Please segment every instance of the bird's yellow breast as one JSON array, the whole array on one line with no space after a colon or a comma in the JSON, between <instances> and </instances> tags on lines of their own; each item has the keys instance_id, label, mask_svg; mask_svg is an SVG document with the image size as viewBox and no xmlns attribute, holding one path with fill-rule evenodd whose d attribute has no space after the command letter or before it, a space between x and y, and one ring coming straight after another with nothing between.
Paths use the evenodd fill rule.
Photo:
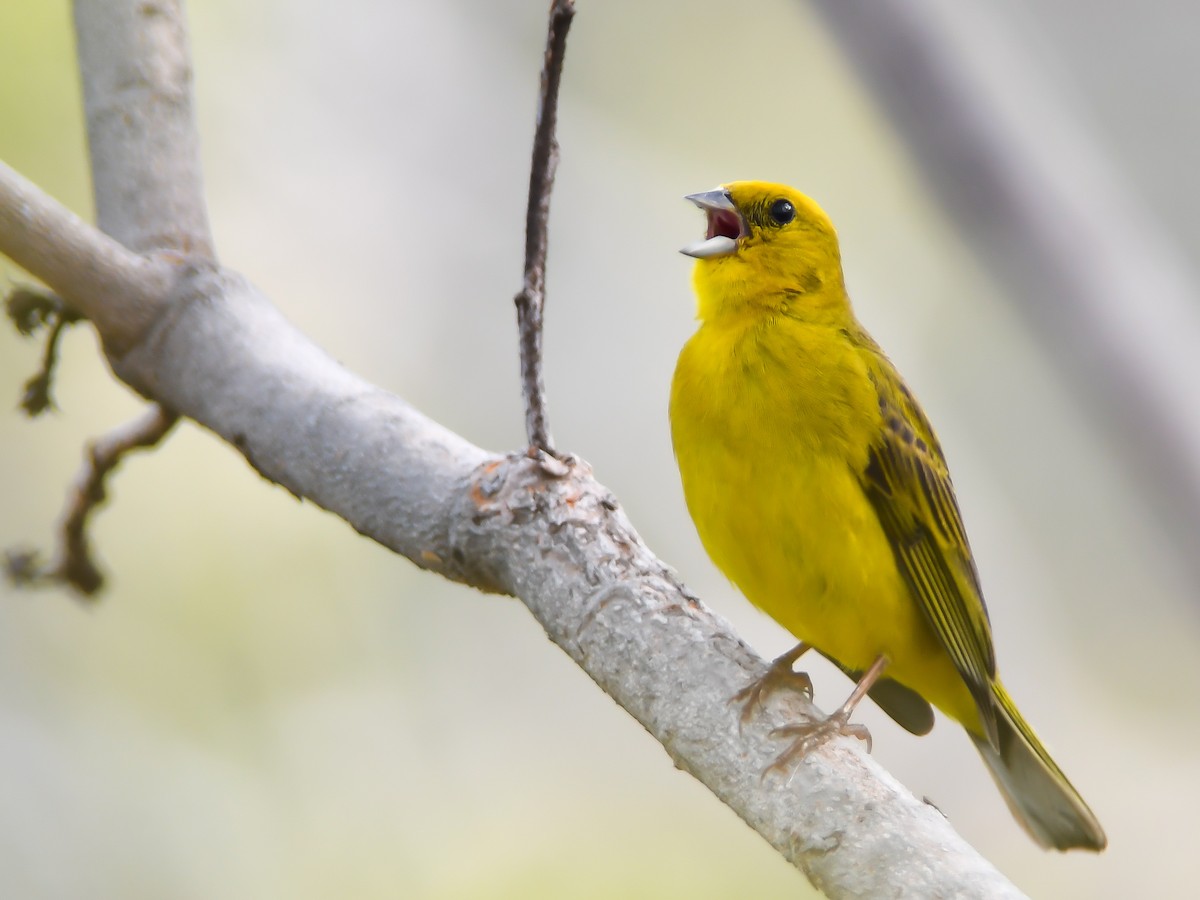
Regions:
<instances>
[{"instance_id":1,"label":"bird's yellow breast","mask_svg":"<svg viewBox=\"0 0 1200 900\"><path fill-rule=\"evenodd\" d=\"M961 721L974 718L973 703L901 577L890 546L860 481L869 449L883 425L867 357L853 344L847 331L830 325L805 322L782 316L721 317L704 323L681 351L672 386L670 412L673 441L688 507L708 554L748 599L795 635L851 668L866 669L882 653L892 661L888 672Z\"/></svg>"},{"instance_id":2,"label":"bird's yellow breast","mask_svg":"<svg viewBox=\"0 0 1200 900\"><path fill-rule=\"evenodd\" d=\"M798 637L849 670L866 671L882 658L884 677L904 685L967 727L1018 820L1043 847L1103 849L1107 840L1098 821L1022 718L996 676L990 625L948 469L933 428L899 374L855 319L845 288L836 230L812 198L781 184L734 182L687 198L706 212L706 236L682 251L698 260L692 274L701 326L680 355L670 395L673 440L689 509L710 557L750 600ZM780 761L804 749L808 738L801 737ZM903 711L896 721L909 727L916 721Z\"/></svg>"}]
</instances>

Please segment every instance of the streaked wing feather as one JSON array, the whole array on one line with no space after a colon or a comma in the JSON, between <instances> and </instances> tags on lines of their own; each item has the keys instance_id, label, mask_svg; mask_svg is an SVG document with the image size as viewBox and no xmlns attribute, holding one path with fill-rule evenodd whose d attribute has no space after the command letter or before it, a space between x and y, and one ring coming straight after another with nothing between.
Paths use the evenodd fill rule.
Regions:
<instances>
[{"instance_id":1,"label":"streaked wing feather","mask_svg":"<svg viewBox=\"0 0 1200 900\"><path fill-rule=\"evenodd\" d=\"M878 368L873 374L884 426L876 443L870 448L869 461L862 482L890 542L900 571L933 629L974 696L986 732L994 743L996 731L991 684L996 669L989 623L977 575L945 461L930 424L890 363L877 351Z\"/></svg>"}]
</instances>

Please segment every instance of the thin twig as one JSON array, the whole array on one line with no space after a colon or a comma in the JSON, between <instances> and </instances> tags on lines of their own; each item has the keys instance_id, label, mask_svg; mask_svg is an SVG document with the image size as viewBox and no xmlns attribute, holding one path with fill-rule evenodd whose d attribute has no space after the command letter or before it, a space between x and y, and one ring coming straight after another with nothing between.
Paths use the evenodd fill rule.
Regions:
<instances>
[{"instance_id":1,"label":"thin twig","mask_svg":"<svg viewBox=\"0 0 1200 900\"><path fill-rule=\"evenodd\" d=\"M523 288L514 299L517 306L522 383L525 402L527 439L531 450L537 449L555 455L549 428L542 368L543 313L545 298L545 270L548 242L548 222L550 198L560 150L556 139L557 103L564 60L567 34L575 12L573 0L554 0L550 10L547 40L541 82L539 107L532 154L526 224L526 239Z\"/></svg>"},{"instance_id":2,"label":"thin twig","mask_svg":"<svg viewBox=\"0 0 1200 900\"><path fill-rule=\"evenodd\" d=\"M90 516L106 500L105 479L129 452L155 446L169 431L179 417L154 404L144 415L111 431L88 446L84 463L68 493L66 505L59 529L59 549L54 563L44 567L38 565L36 554L26 551L8 551L5 565L10 579L23 584L66 584L87 597L94 595L103 584L103 576L93 559L87 529Z\"/></svg>"},{"instance_id":3,"label":"thin twig","mask_svg":"<svg viewBox=\"0 0 1200 900\"><path fill-rule=\"evenodd\" d=\"M63 317L59 316L54 319L44 344L42 363L38 371L25 382L20 405L23 410L31 417L36 417L55 407L52 391L53 377L57 361L59 340L68 323Z\"/></svg>"},{"instance_id":4,"label":"thin twig","mask_svg":"<svg viewBox=\"0 0 1200 900\"><path fill-rule=\"evenodd\" d=\"M14 289L5 300L5 312L23 336L33 336L42 326L49 329L45 342L41 368L25 382L20 407L31 417L35 417L54 407L52 386L58 351L59 339L67 326L80 320L79 314L65 304L60 297L25 286Z\"/></svg>"}]
</instances>

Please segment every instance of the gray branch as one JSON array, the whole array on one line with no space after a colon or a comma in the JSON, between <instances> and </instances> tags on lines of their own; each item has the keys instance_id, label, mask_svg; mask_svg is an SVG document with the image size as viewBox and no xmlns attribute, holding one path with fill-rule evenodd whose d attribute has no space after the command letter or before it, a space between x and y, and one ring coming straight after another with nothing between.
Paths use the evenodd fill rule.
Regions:
<instances>
[{"instance_id":1,"label":"gray branch","mask_svg":"<svg viewBox=\"0 0 1200 900\"><path fill-rule=\"evenodd\" d=\"M118 353L136 341L154 316L172 279L168 264L139 256L87 224L0 161L0 251L53 288L76 311L92 321L106 341L109 351ZM119 304L112 301L116 294L121 295Z\"/></svg>"},{"instance_id":2,"label":"gray branch","mask_svg":"<svg viewBox=\"0 0 1200 900\"><path fill-rule=\"evenodd\" d=\"M782 748L771 729L819 712L800 696L778 695L739 732L739 713L728 700L767 666L644 545L610 493L577 461L489 454L425 417L400 399L358 378L301 335L247 280L205 258L136 263L27 185L0 168L0 248L74 302L75 297L104 340L115 374L149 398L196 421L239 449L262 475L339 516L356 530L431 571L486 591L509 593L523 601L557 644L662 744L677 766L694 775L832 898L874 896L1013 898L1021 894L954 832L940 812L916 799L849 739L836 739L800 761L789 779L759 776ZM181 189L179 232L129 189L135 175L173 169L171 141L192 139L168 109L166 133L145 141L92 128L94 162L117 148L129 158L96 166L96 181L116 178L119 188L96 188L106 227L137 248L196 246L207 229L188 206L199 187L198 170L178 169L189 188L164 183L168 198ZM152 71L139 43L107 31L123 16L127 27L141 27L135 16L176 14L175 22L154 25L177 37L185 34L177 6L129 0L78 0L77 19L86 79L119 63L97 57L132 54L128 72ZM7 207L13 201L70 225L66 235L44 227L17 236L26 216ZM134 119L152 123L163 99L150 90L126 95ZM113 340L135 308L137 340L113 354ZM98 270L116 282L111 290L90 292L86 285ZM89 111L110 108L105 89L89 88ZM190 71L184 39L178 41L177 73ZM56 252L59 241L69 242L72 252Z\"/></svg>"},{"instance_id":3,"label":"gray branch","mask_svg":"<svg viewBox=\"0 0 1200 900\"><path fill-rule=\"evenodd\" d=\"M83 83L86 118L98 227L132 250L167 248L202 257L215 258L203 189L192 89L192 67L183 0L75 0L74 7L77 46Z\"/></svg>"}]
</instances>

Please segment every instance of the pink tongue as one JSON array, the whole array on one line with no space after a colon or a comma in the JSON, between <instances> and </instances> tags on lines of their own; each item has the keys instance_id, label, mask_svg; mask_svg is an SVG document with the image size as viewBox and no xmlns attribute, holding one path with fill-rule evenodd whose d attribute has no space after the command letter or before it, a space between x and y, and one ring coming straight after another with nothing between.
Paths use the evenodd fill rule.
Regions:
<instances>
[{"instance_id":1,"label":"pink tongue","mask_svg":"<svg viewBox=\"0 0 1200 900\"><path fill-rule=\"evenodd\" d=\"M733 239L739 238L740 230L740 224L735 214L722 210L710 211L708 231L705 238L711 238L719 235Z\"/></svg>"}]
</instances>

